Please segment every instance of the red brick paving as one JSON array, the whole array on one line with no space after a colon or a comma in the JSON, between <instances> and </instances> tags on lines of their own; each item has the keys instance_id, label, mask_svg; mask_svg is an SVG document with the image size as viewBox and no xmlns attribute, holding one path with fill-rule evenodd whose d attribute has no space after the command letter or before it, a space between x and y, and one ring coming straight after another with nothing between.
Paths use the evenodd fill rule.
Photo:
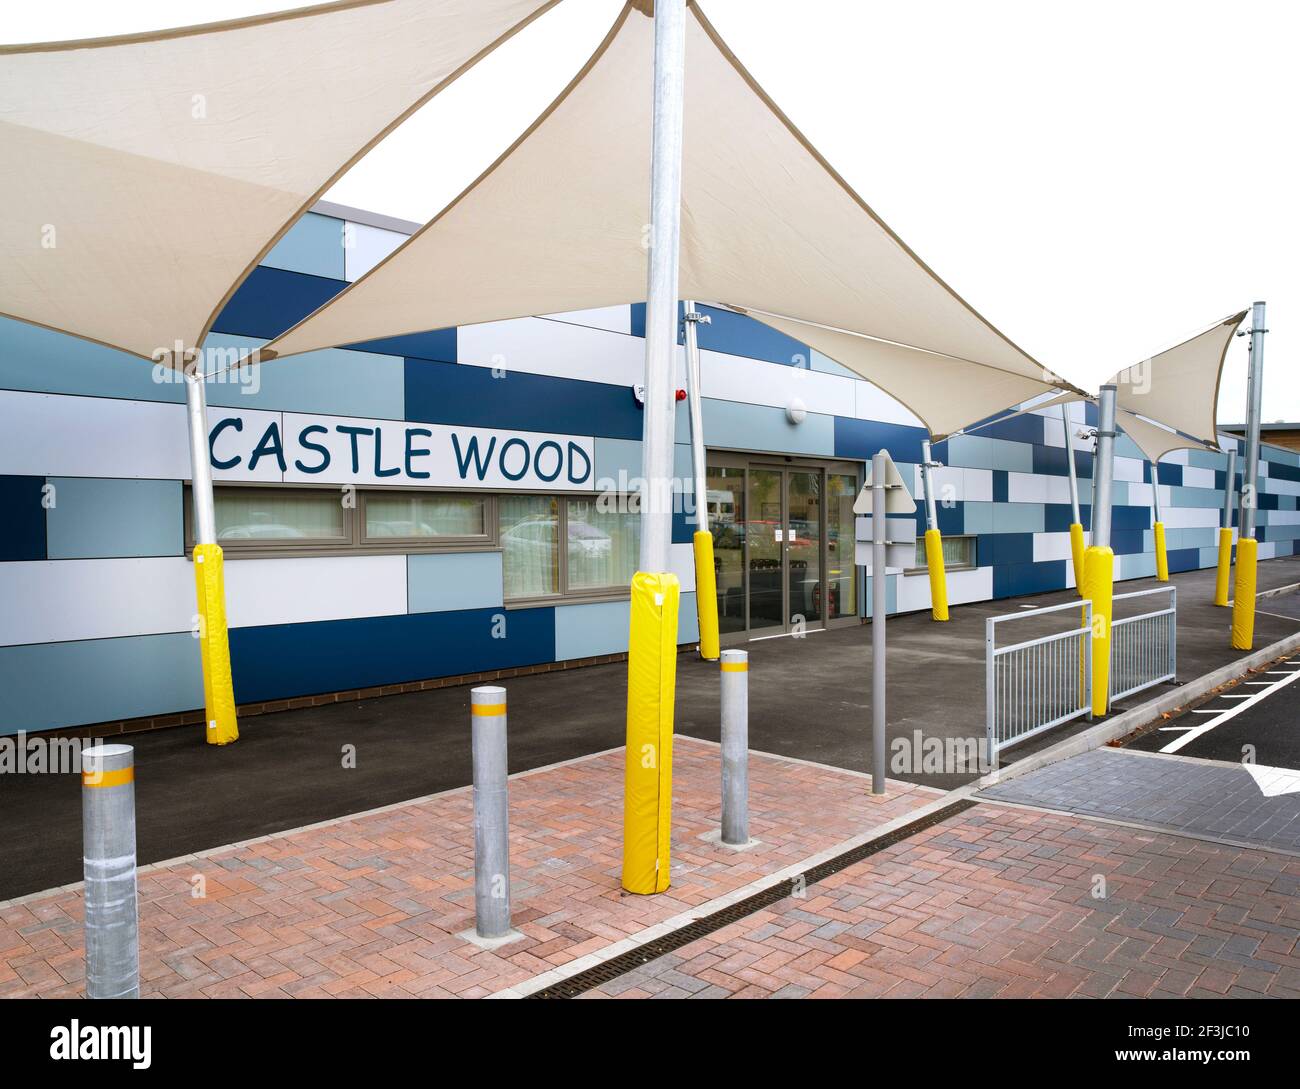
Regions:
<instances>
[{"instance_id":1,"label":"red brick paving","mask_svg":"<svg viewBox=\"0 0 1300 1089\"><path fill-rule=\"evenodd\" d=\"M1300 858L1141 831L1077 818L984 804L962 813L807 888L805 898L788 898L605 985L584 997L952 997L1187 996L1300 997ZM1093 898L1095 875L1105 876L1105 898Z\"/></svg>"},{"instance_id":2,"label":"red brick paving","mask_svg":"<svg viewBox=\"0 0 1300 1089\"><path fill-rule=\"evenodd\" d=\"M174 997L481 996L527 980L793 864L936 799L936 792L892 781L884 798L872 797L866 777L759 754L751 759L751 833L762 845L738 854L697 838L718 826L719 771L717 746L681 737L675 753L673 883L670 892L649 898L621 894L622 750L511 779L513 921L526 938L494 951L482 950L456 936L473 925L472 797L466 789L142 872L140 879L141 995ZM0 996L75 996L83 992L82 896L65 890L0 907ZM204 898L193 897L191 879L199 874L207 884Z\"/></svg>"}]
</instances>

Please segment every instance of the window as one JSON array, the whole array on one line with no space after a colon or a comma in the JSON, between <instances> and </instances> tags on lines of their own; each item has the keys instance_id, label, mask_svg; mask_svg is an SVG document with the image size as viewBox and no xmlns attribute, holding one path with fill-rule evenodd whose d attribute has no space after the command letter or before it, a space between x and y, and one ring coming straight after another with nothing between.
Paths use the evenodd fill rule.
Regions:
<instances>
[{"instance_id":1,"label":"window","mask_svg":"<svg viewBox=\"0 0 1300 1089\"><path fill-rule=\"evenodd\" d=\"M942 537L943 555L945 570L957 570L977 567L976 536L969 536ZM915 567L906 573L914 573L926 570L928 566L925 551L925 542L921 535L916 540Z\"/></svg>"},{"instance_id":2,"label":"window","mask_svg":"<svg viewBox=\"0 0 1300 1089\"><path fill-rule=\"evenodd\" d=\"M459 539L487 539L486 497L431 494L408 495L396 492L364 493L364 537L368 541Z\"/></svg>"},{"instance_id":3,"label":"window","mask_svg":"<svg viewBox=\"0 0 1300 1089\"><path fill-rule=\"evenodd\" d=\"M287 492L269 489L239 488L219 488L214 491L216 541L223 546L247 542L344 543L350 536L345 509L336 493L320 491Z\"/></svg>"},{"instance_id":4,"label":"window","mask_svg":"<svg viewBox=\"0 0 1300 1089\"><path fill-rule=\"evenodd\" d=\"M640 516L620 509L608 510L605 503L592 498L560 498L541 496L499 496L499 542L502 548L506 600L562 595L576 595L625 590L635 573L639 554Z\"/></svg>"},{"instance_id":5,"label":"window","mask_svg":"<svg viewBox=\"0 0 1300 1089\"><path fill-rule=\"evenodd\" d=\"M553 497L527 496L504 496L498 499L500 538L503 554L504 592L507 599L553 595L560 593L558 536L559 502Z\"/></svg>"},{"instance_id":6,"label":"window","mask_svg":"<svg viewBox=\"0 0 1300 1089\"><path fill-rule=\"evenodd\" d=\"M567 525L566 529L568 590L589 590L629 585L639 563L640 521L639 515L598 510L598 501L590 499L569 499L567 505Z\"/></svg>"}]
</instances>

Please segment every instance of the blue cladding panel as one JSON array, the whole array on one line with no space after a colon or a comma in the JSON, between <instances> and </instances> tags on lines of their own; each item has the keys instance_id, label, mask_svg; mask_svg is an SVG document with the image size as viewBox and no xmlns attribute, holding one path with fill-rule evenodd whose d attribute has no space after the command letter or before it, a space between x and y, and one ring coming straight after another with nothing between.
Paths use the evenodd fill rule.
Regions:
<instances>
[{"instance_id":1,"label":"blue cladding panel","mask_svg":"<svg viewBox=\"0 0 1300 1089\"><path fill-rule=\"evenodd\" d=\"M796 425L789 422L783 409L705 398L703 402L704 433L710 445L743 449L762 450L817 456L837 455L836 442L838 418L809 412L803 423ZM689 433L679 426L678 434Z\"/></svg>"},{"instance_id":2,"label":"blue cladding panel","mask_svg":"<svg viewBox=\"0 0 1300 1089\"><path fill-rule=\"evenodd\" d=\"M47 514L49 559L161 556L180 556L183 551L183 495L180 481L162 480L53 478L55 504Z\"/></svg>"},{"instance_id":3,"label":"blue cladding panel","mask_svg":"<svg viewBox=\"0 0 1300 1089\"><path fill-rule=\"evenodd\" d=\"M1291 481L1300 481L1300 467L1270 460L1268 474L1270 478Z\"/></svg>"},{"instance_id":4,"label":"blue cladding panel","mask_svg":"<svg viewBox=\"0 0 1300 1089\"><path fill-rule=\"evenodd\" d=\"M924 428L837 416L834 419L834 457L868 461L881 449L886 449L894 461L916 463L921 462L921 443L928 436Z\"/></svg>"},{"instance_id":5,"label":"blue cladding panel","mask_svg":"<svg viewBox=\"0 0 1300 1089\"><path fill-rule=\"evenodd\" d=\"M1045 520L1044 531L1049 532L1067 532L1072 522L1072 507L1068 504L1046 504L1044 508L1045 514ZM1080 503L1081 524L1086 527L1091 524L1091 505Z\"/></svg>"},{"instance_id":6,"label":"blue cladding panel","mask_svg":"<svg viewBox=\"0 0 1300 1089\"><path fill-rule=\"evenodd\" d=\"M998 470L992 470L992 495L994 503L1004 503L1008 502L1009 486L1008 471Z\"/></svg>"},{"instance_id":7,"label":"blue cladding panel","mask_svg":"<svg viewBox=\"0 0 1300 1089\"><path fill-rule=\"evenodd\" d=\"M343 242L343 220L310 212L292 226L261 263L274 268L342 280L346 277Z\"/></svg>"},{"instance_id":8,"label":"blue cladding panel","mask_svg":"<svg viewBox=\"0 0 1300 1089\"><path fill-rule=\"evenodd\" d=\"M1131 506L1117 505L1112 507L1112 526L1114 530L1141 530L1150 529L1152 525L1151 508L1147 506Z\"/></svg>"},{"instance_id":9,"label":"blue cladding panel","mask_svg":"<svg viewBox=\"0 0 1300 1089\"><path fill-rule=\"evenodd\" d=\"M1060 476L1068 476L1068 463L1065 448L1044 446L1040 444L1033 447L1033 472L1037 474Z\"/></svg>"},{"instance_id":10,"label":"blue cladding panel","mask_svg":"<svg viewBox=\"0 0 1300 1089\"><path fill-rule=\"evenodd\" d=\"M994 568L994 598L1000 598L1041 593L1062 589L1066 587L1067 560L1036 562L1009 565Z\"/></svg>"},{"instance_id":11,"label":"blue cladding panel","mask_svg":"<svg viewBox=\"0 0 1300 1089\"><path fill-rule=\"evenodd\" d=\"M46 559L46 511L43 505L43 490L46 482L44 477L12 476L0 476L0 510L4 511L4 520L0 524L0 561L41 560Z\"/></svg>"},{"instance_id":12,"label":"blue cladding panel","mask_svg":"<svg viewBox=\"0 0 1300 1089\"><path fill-rule=\"evenodd\" d=\"M451 328L402 335L353 344L349 346L352 350L363 351L441 362L457 363L457 329Z\"/></svg>"},{"instance_id":13,"label":"blue cladding panel","mask_svg":"<svg viewBox=\"0 0 1300 1089\"><path fill-rule=\"evenodd\" d=\"M184 384L155 382L153 364L131 354L0 316L0 388L38 392L61 393L155 401L184 402Z\"/></svg>"},{"instance_id":14,"label":"blue cladding panel","mask_svg":"<svg viewBox=\"0 0 1300 1089\"><path fill-rule=\"evenodd\" d=\"M1008 417L988 426L980 428L978 433L984 437L1027 443L1044 444L1044 418L1031 413L1021 415Z\"/></svg>"},{"instance_id":15,"label":"blue cladding panel","mask_svg":"<svg viewBox=\"0 0 1300 1089\"><path fill-rule=\"evenodd\" d=\"M553 607L532 609L437 612L311 623L231 629L230 638L236 701L249 702L384 685L432 677L456 675L553 661L555 656L555 624ZM493 638L494 617L505 617L506 638Z\"/></svg>"},{"instance_id":16,"label":"blue cladding panel","mask_svg":"<svg viewBox=\"0 0 1300 1089\"><path fill-rule=\"evenodd\" d=\"M189 633L30 645L0 648L0 734L84 724L195 709L204 703L198 644Z\"/></svg>"},{"instance_id":17,"label":"blue cladding panel","mask_svg":"<svg viewBox=\"0 0 1300 1089\"><path fill-rule=\"evenodd\" d=\"M598 487L601 480L606 479L617 485L620 480L620 474L624 474L628 482L641 475L642 463L641 441L637 440L625 440L600 437L595 439L594 454L594 474Z\"/></svg>"},{"instance_id":18,"label":"blue cladding panel","mask_svg":"<svg viewBox=\"0 0 1300 1089\"><path fill-rule=\"evenodd\" d=\"M1167 556L1170 572L1183 572L1197 569L1199 565L1200 552L1198 548L1167 550Z\"/></svg>"},{"instance_id":19,"label":"blue cladding panel","mask_svg":"<svg viewBox=\"0 0 1300 1089\"><path fill-rule=\"evenodd\" d=\"M672 526L671 539L673 544L688 544L692 543L696 525L694 513L688 515L681 510L674 510L672 514Z\"/></svg>"},{"instance_id":20,"label":"blue cladding panel","mask_svg":"<svg viewBox=\"0 0 1300 1089\"><path fill-rule=\"evenodd\" d=\"M630 607L626 601L555 607L555 639L557 660L567 660L627 652L629 639Z\"/></svg>"},{"instance_id":21,"label":"blue cladding panel","mask_svg":"<svg viewBox=\"0 0 1300 1089\"><path fill-rule=\"evenodd\" d=\"M964 514L964 503L959 501L947 507L942 504L936 504L936 511L938 522L938 528L943 536L955 536L963 533L965 521ZM924 505L918 497L918 510L921 520L918 526L918 531L923 531L925 527Z\"/></svg>"},{"instance_id":22,"label":"blue cladding panel","mask_svg":"<svg viewBox=\"0 0 1300 1089\"><path fill-rule=\"evenodd\" d=\"M710 316L711 322L696 327L700 348L792 366L810 367L811 350L804 344L750 317L702 305L699 311Z\"/></svg>"},{"instance_id":23,"label":"blue cladding panel","mask_svg":"<svg viewBox=\"0 0 1300 1089\"><path fill-rule=\"evenodd\" d=\"M1113 529L1111 536L1111 545L1113 552L1117 555L1133 555L1145 552L1145 531L1132 529Z\"/></svg>"},{"instance_id":24,"label":"blue cladding panel","mask_svg":"<svg viewBox=\"0 0 1300 1089\"><path fill-rule=\"evenodd\" d=\"M437 363L420 359L405 360L405 391L406 419L416 421L631 439L641 438L643 414L630 389L620 386L509 371L497 378L491 368L462 364Z\"/></svg>"},{"instance_id":25,"label":"blue cladding panel","mask_svg":"<svg viewBox=\"0 0 1300 1089\"><path fill-rule=\"evenodd\" d=\"M408 593L408 611L412 613L465 610L501 607L503 600L502 554L498 552L477 552L473 553L446 553L412 554L407 557Z\"/></svg>"},{"instance_id":26,"label":"blue cladding panel","mask_svg":"<svg viewBox=\"0 0 1300 1089\"><path fill-rule=\"evenodd\" d=\"M1158 483L1165 485L1172 485L1181 486L1183 482L1183 466L1179 464L1167 463L1159 463L1158 468Z\"/></svg>"},{"instance_id":27,"label":"blue cladding panel","mask_svg":"<svg viewBox=\"0 0 1300 1089\"><path fill-rule=\"evenodd\" d=\"M320 307L348 285L345 281L259 266L241 285L214 322L213 329L222 332L269 339L277 336Z\"/></svg>"},{"instance_id":28,"label":"blue cladding panel","mask_svg":"<svg viewBox=\"0 0 1300 1089\"><path fill-rule=\"evenodd\" d=\"M993 533L979 536L977 542L978 557L981 565L1001 566L1023 564L1031 564L1033 560L1033 533Z\"/></svg>"}]
</instances>

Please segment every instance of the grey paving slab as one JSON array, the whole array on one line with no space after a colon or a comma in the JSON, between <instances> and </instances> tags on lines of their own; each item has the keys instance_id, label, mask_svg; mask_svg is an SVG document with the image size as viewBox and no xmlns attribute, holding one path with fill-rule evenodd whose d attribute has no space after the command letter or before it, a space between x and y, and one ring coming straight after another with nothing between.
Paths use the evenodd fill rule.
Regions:
<instances>
[{"instance_id":1,"label":"grey paving slab","mask_svg":"<svg viewBox=\"0 0 1300 1089\"><path fill-rule=\"evenodd\" d=\"M1300 793L1266 797L1245 768L1182 757L1153 756L1124 750L1101 749L1050 765L980 792L976 797L1018 803L1096 817L1163 827L1173 831L1300 853Z\"/></svg>"}]
</instances>

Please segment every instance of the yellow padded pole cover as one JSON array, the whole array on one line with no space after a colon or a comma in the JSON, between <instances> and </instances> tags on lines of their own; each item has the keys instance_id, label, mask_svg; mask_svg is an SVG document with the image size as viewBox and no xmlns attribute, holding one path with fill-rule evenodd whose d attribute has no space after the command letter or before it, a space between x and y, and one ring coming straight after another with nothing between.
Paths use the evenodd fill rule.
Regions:
<instances>
[{"instance_id":1,"label":"yellow padded pole cover","mask_svg":"<svg viewBox=\"0 0 1300 1089\"><path fill-rule=\"evenodd\" d=\"M1256 599L1257 540L1243 537L1237 542L1237 558L1231 633L1231 645L1235 650L1253 650L1253 633Z\"/></svg>"},{"instance_id":2,"label":"yellow padded pole cover","mask_svg":"<svg viewBox=\"0 0 1300 1089\"><path fill-rule=\"evenodd\" d=\"M1109 703L1109 683L1114 557L1112 549L1106 546L1090 546L1085 553L1085 597L1092 601L1092 709L1094 716L1106 715Z\"/></svg>"},{"instance_id":3,"label":"yellow padded pole cover","mask_svg":"<svg viewBox=\"0 0 1300 1089\"><path fill-rule=\"evenodd\" d=\"M1076 589L1080 596L1084 598L1084 575L1085 541L1083 528L1080 523L1072 523L1069 528L1072 560Z\"/></svg>"},{"instance_id":4,"label":"yellow padded pole cover","mask_svg":"<svg viewBox=\"0 0 1300 1089\"><path fill-rule=\"evenodd\" d=\"M720 658L719 622L717 609L716 586L712 533L698 530L693 536L696 583L696 598L699 634L699 651L701 658L712 661Z\"/></svg>"},{"instance_id":5,"label":"yellow padded pole cover","mask_svg":"<svg viewBox=\"0 0 1300 1089\"><path fill-rule=\"evenodd\" d=\"M1154 539L1156 559L1156 569L1158 581L1165 582L1169 581L1169 575L1166 545L1165 528L1162 522L1156 521L1154 525Z\"/></svg>"},{"instance_id":6,"label":"yellow padded pole cover","mask_svg":"<svg viewBox=\"0 0 1300 1089\"><path fill-rule=\"evenodd\" d=\"M234 699L225 604L222 549L217 544L197 544L193 553L200 631L200 645L206 715L205 736L209 744L223 745L238 740L236 708Z\"/></svg>"},{"instance_id":7,"label":"yellow padded pole cover","mask_svg":"<svg viewBox=\"0 0 1300 1089\"><path fill-rule=\"evenodd\" d=\"M1228 606L1231 574L1232 550L1232 529L1221 527L1219 531L1216 582L1214 605L1219 606Z\"/></svg>"},{"instance_id":8,"label":"yellow padded pole cover","mask_svg":"<svg viewBox=\"0 0 1300 1089\"><path fill-rule=\"evenodd\" d=\"M665 891L669 886L673 717L680 585L676 575L638 572L631 583L631 595L625 773L624 835L622 887L631 893L648 894Z\"/></svg>"},{"instance_id":9,"label":"yellow padded pole cover","mask_svg":"<svg viewBox=\"0 0 1300 1089\"><path fill-rule=\"evenodd\" d=\"M941 533L938 528L926 530L924 538L932 602L932 619L936 621L949 621L948 604L946 590L946 580Z\"/></svg>"}]
</instances>

